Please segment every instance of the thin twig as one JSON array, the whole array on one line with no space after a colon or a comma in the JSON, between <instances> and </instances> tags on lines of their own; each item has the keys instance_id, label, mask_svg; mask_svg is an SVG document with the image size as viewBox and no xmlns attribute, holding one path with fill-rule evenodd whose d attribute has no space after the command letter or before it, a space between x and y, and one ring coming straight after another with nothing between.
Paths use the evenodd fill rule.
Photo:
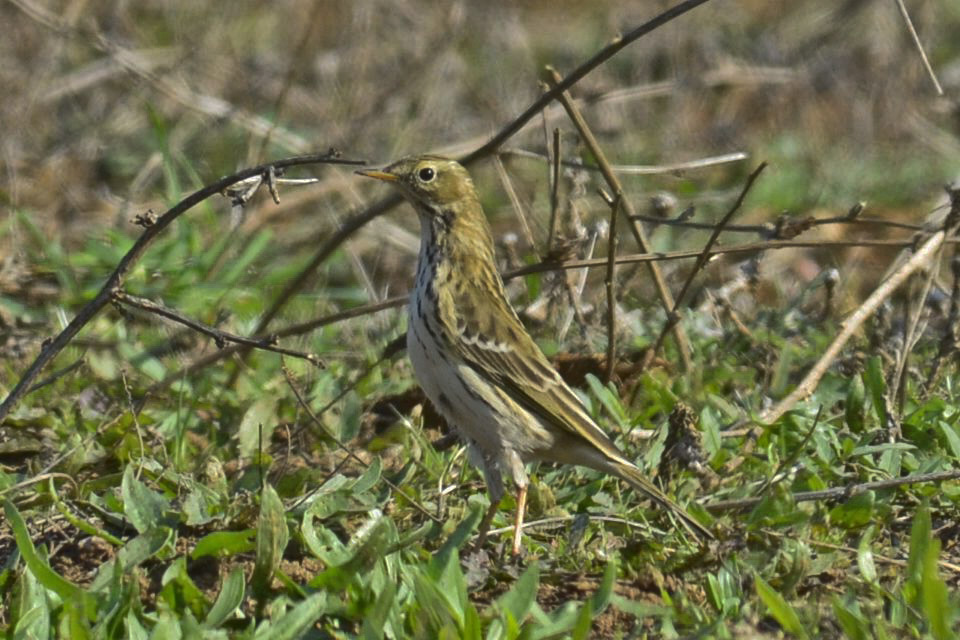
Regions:
<instances>
[{"instance_id":1,"label":"thin twig","mask_svg":"<svg viewBox=\"0 0 960 640\"><path fill-rule=\"evenodd\" d=\"M955 254L951 261L951 269L953 280L950 297L949 309L943 334L925 386L925 395L929 395L939 379L944 360L956 352L958 347L957 338L957 327L960 320L960 255Z\"/></svg>"},{"instance_id":2,"label":"thin twig","mask_svg":"<svg viewBox=\"0 0 960 640\"><path fill-rule=\"evenodd\" d=\"M803 502L849 498L866 491L894 488L910 484L925 484L952 480L960 478L960 470L921 474L870 482L854 484L843 487L836 487L824 490L793 493L791 499L796 502ZM765 497L752 497L748 498L727 500L701 505L707 510L711 512L737 511L752 508L762 501Z\"/></svg>"},{"instance_id":3,"label":"thin twig","mask_svg":"<svg viewBox=\"0 0 960 640\"><path fill-rule=\"evenodd\" d=\"M805 223L811 228L819 226L834 225L869 226L884 227L907 230L916 232L924 230L924 226L919 224L873 218L852 218L845 217L817 218L808 219ZM703 230L712 230L716 227L716 223L708 222L698 222L681 219L669 219L653 216L638 214L635 219L652 225L670 226ZM728 225L724 228L724 232L733 233L753 233L773 239L775 235L775 228L773 224L762 224Z\"/></svg>"},{"instance_id":4,"label":"thin twig","mask_svg":"<svg viewBox=\"0 0 960 640\"><path fill-rule=\"evenodd\" d=\"M754 243L712 249L711 256L796 248L832 248L865 247L904 248L915 246L913 242L901 240L857 240L853 241L781 241ZM279 338L301 335L325 326L375 313L400 307L408 301L409 293L392 297L376 303L358 306L332 314L281 328L270 334ZM592 259L579 259L559 262L547 261L519 268L502 274L505 281L526 275L554 271L563 271L607 266L607 257ZM245 347L234 345L208 354L199 358L186 367L169 375L146 390L148 395L158 392L176 381L214 364L245 349ZM681 250L681 251L620 255L615 259L618 265L660 261L668 261L698 258L702 250ZM266 336L253 335L250 340L260 340ZM948 243L957 243L957 239L948 239Z\"/></svg>"},{"instance_id":5,"label":"thin twig","mask_svg":"<svg viewBox=\"0 0 960 640\"><path fill-rule=\"evenodd\" d=\"M650 244L641 226L631 219L636 213L629 199L624 199L622 185L612 170L603 151L579 110L567 92L562 90L557 96L584 142L596 160L604 178L616 197L622 201L621 208L628 219L636 242L641 251L648 251ZM655 263L648 263L648 269L661 303L668 314L674 306L673 298L659 269ZM682 364L685 371L691 370L693 365L690 344L681 325L674 325L673 331L681 357ZM545 79L554 89L561 86L562 79L559 73L548 65L545 69Z\"/></svg>"},{"instance_id":6,"label":"thin twig","mask_svg":"<svg viewBox=\"0 0 960 640\"><path fill-rule=\"evenodd\" d=\"M469 164L494 152L508 139L516 133L545 107L575 85L595 69L641 37L703 4L710 0L685 0L625 34L619 36L566 76L548 91L539 96L529 107L485 143L461 159L461 163Z\"/></svg>"},{"instance_id":7,"label":"thin twig","mask_svg":"<svg viewBox=\"0 0 960 640\"><path fill-rule=\"evenodd\" d=\"M858 329L897 288L918 269L922 268L938 253L948 236L947 228L951 236L960 214L960 191L947 187L951 197L951 209L944 222L944 227L926 240L917 251L879 285L863 304L844 322L840 332L817 362L793 391L776 405L762 414L758 421L762 424L771 424L813 392L821 379L847 342ZM726 473L731 472L740 466L753 449L762 431L762 426L753 427L739 454L725 465Z\"/></svg>"},{"instance_id":8,"label":"thin twig","mask_svg":"<svg viewBox=\"0 0 960 640\"><path fill-rule=\"evenodd\" d=\"M616 315L617 305L615 291L616 259L617 240L616 225L623 199L622 192L614 198L610 206L611 211L609 229L607 264L605 283L608 307L607 312L607 327L608 333L607 356L605 376L605 382L609 383L613 378L616 358Z\"/></svg>"},{"instance_id":9,"label":"thin twig","mask_svg":"<svg viewBox=\"0 0 960 640\"><path fill-rule=\"evenodd\" d=\"M846 241L808 241L786 240L744 244L712 249L710 256L745 253L796 248L831 248L864 247L905 248L914 246L914 242L906 240L877 240L865 239ZM316 329L343 321L399 307L408 301L408 293L371 304L359 306L315 319L281 328L269 334L280 338L301 335ZM232 345L203 356L151 386L137 406L141 408L149 396L166 388L172 383L247 349L239 345ZM580 259L564 261L547 261L522 267L503 274L505 280L537 273L591 268L605 266L608 260L604 258ZM702 250L682 250L680 251L619 255L616 259L617 265L662 261L682 260L696 258L702 254ZM260 340L267 336L256 334L249 339ZM948 239L949 244L956 243L957 239Z\"/></svg>"},{"instance_id":10,"label":"thin twig","mask_svg":"<svg viewBox=\"0 0 960 640\"><path fill-rule=\"evenodd\" d=\"M85 359L82 357L72 363L54 372L49 376L39 381L30 387L27 391L28 394L53 383L77 369L85 363Z\"/></svg>"},{"instance_id":11,"label":"thin twig","mask_svg":"<svg viewBox=\"0 0 960 640\"><path fill-rule=\"evenodd\" d=\"M847 552L853 554L859 554L859 550L850 547L812 539L804 539L801 541L812 546L831 550ZM889 564L904 568L908 566L908 562L903 560L898 559L871 552L873 559L877 562L885 564ZM937 564L941 567L956 573L960 573L960 565L941 560L937 560ZM790 539L791 537L782 532L764 528L763 533L770 536L783 539Z\"/></svg>"},{"instance_id":12,"label":"thin twig","mask_svg":"<svg viewBox=\"0 0 960 640\"><path fill-rule=\"evenodd\" d=\"M572 273L565 273L561 274L564 288L568 296L570 307L566 312L558 336L558 341L563 343L572 321L576 319L582 335L586 335L587 323L581 301L588 274L586 270L582 270L578 277L574 277ZM590 232L584 254L586 259L592 258L599 235L597 229Z\"/></svg>"},{"instance_id":13,"label":"thin twig","mask_svg":"<svg viewBox=\"0 0 960 640\"><path fill-rule=\"evenodd\" d=\"M110 302L114 291L119 289L127 272L142 256L159 234L177 218L197 204L222 191L231 185L250 176L268 173L271 167L277 169L312 164L335 164L362 165L364 161L340 159L332 152L283 159L272 163L248 168L221 179L195 192L170 209L145 229L108 278L98 293L88 302L65 328L42 348L40 353L12 390L0 405L0 423L5 418L31 385L33 381L46 364L58 354L93 317Z\"/></svg>"},{"instance_id":14,"label":"thin twig","mask_svg":"<svg viewBox=\"0 0 960 640\"><path fill-rule=\"evenodd\" d=\"M679 309L693 281L706 264L710 256L712 248L732 217L740 208L755 181L768 164L762 161L759 166L749 175L744 186L736 200L727 212L715 226L703 249L698 257L685 282L675 300L673 307L668 312L666 321L652 350L653 355L658 352L666 336L679 322Z\"/></svg>"},{"instance_id":15,"label":"thin twig","mask_svg":"<svg viewBox=\"0 0 960 640\"><path fill-rule=\"evenodd\" d=\"M563 92L569 89L610 58L636 40L710 0L685 0L613 41L579 66L548 91L540 96L519 115L479 147L459 159L464 166L470 166L475 162L494 153L508 140ZM264 332L269 324L287 302L313 275L316 269L354 233L376 217L400 204L403 196L392 194L369 206L355 215L331 237L325 239L311 260L287 285L260 319L254 333L258 334ZM232 348L204 358L173 374L160 383L164 386L190 373L237 352L246 353L246 348Z\"/></svg>"},{"instance_id":16,"label":"thin twig","mask_svg":"<svg viewBox=\"0 0 960 640\"><path fill-rule=\"evenodd\" d=\"M275 336L253 339L226 332L187 317L174 310L153 301L121 291L115 291L112 298L118 302L174 321L212 338L221 350L228 342L277 353L305 360L318 367L325 367L322 360L314 354L276 346Z\"/></svg>"},{"instance_id":17,"label":"thin twig","mask_svg":"<svg viewBox=\"0 0 960 640\"><path fill-rule=\"evenodd\" d=\"M944 92L940 83L937 78L924 49L903 0L896 0L897 5L906 24L914 44L919 53L925 69L934 86L937 95L943 96Z\"/></svg>"},{"instance_id":18,"label":"thin twig","mask_svg":"<svg viewBox=\"0 0 960 640\"><path fill-rule=\"evenodd\" d=\"M691 170L711 167L721 164L736 162L746 159L750 156L742 151L730 153L661 165L625 165L611 164L610 168L614 173L622 175L655 175L681 172ZM524 149L514 148L504 148L499 151L499 155L510 155L529 159L546 160L548 164L556 163L555 158ZM586 163L579 159L561 160L561 166L595 172L602 171L598 166Z\"/></svg>"},{"instance_id":19,"label":"thin twig","mask_svg":"<svg viewBox=\"0 0 960 640\"><path fill-rule=\"evenodd\" d=\"M931 268L927 269L917 295L913 296L913 305L904 305L903 310L907 320L904 324L903 337L903 346L898 355L895 369L893 373L891 388L893 395L897 400L897 411L898 419L903 413L903 406L906 399L906 375L908 363L914 347L921 336L922 330L918 331L921 317L925 310L929 293L938 274L943 245L941 245L936 257L930 261Z\"/></svg>"},{"instance_id":20,"label":"thin twig","mask_svg":"<svg viewBox=\"0 0 960 640\"><path fill-rule=\"evenodd\" d=\"M729 255L795 248L813 248L826 249L864 247L905 248L915 247L915 242L908 240L864 239L866 240L844 240L834 241L812 240L787 240L741 244L711 249L709 258L722 255ZM606 257L591 259L577 259L553 262L547 261L518 268L503 274L504 280L526 275L550 271L589 268L606 265ZM621 255L617 257L617 265L640 263L661 262L698 258L704 252L698 249ZM951 239L946 242L955 243L960 242L956 239Z\"/></svg>"},{"instance_id":21,"label":"thin twig","mask_svg":"<svg viewBox=\"0 0 960 640\"><path fill-rule=\"evenodd\" d=\"M540 255L521 202L515 190L508 174L499 156L494 155L493 160L494 166L511 203L524 235L525 240L538 261L540 260Z\"/></svg>"},{"instance_id":22,"label":"thin twig","mask_svg":"<svg viewBox=\"0 0 960 640\"><path fill-rule=\"evenodd\" d=\"M386 360L391 356L385 352L374 362L369 365L361 372L355 376L353 380L349 383L335 396L326 403L320 410L316 412L316 416L321 416L338 403L351 392L365 379Z\"/></svg>"},{"instance_id":23,"label":"thin twig","mask_svg":"<svg viewBox=\"0 0 960 640\"><path fill-rule=\"evenodd\" d=\"M561 157L561 136L559 127L553 130L552 145L552 165L550 173L550 214L548 226L548 234L546 255L550 255L552 251L558 222L557 217L559 205L559 192Z\"/></svg>"},{"instance_id":24,"label":"thin twig","mask_svg":"<svg viewBox=\"0 0 960 640\"><path fill-rule=\"evenodd\" d=\"M812 393L820 379L835 359L843 347L864 321L872 315L880 304L894 292L913 272L927 264L943 243L945 233L941 231L930 237L910 259L904 264L902 268L879 286L871 295L843 324L840 332L795 390L775 406L761 415L760 421L766 424L773 423L798 402Z\"/></svg>"},{"instance_id":25,"label":"thin twig","mask_svg":"<svg viewBox=\"0 0 960 640\"><path fill-rule=\"evenodd\" d=\"M346 241L349 237L376 217L398 205L403 201L402 196L398 194L393 194L378 201L347 220L333 235L329 235L322 243L308 264L293 278L286 285L258 321L253 333L258 334L264 332L269 324L290 299L313 275L316 269Z\"/></svg>"},{"instance_id":26,"label":"thin twig","mask_svg":"<svg viewBox=\"0 0 960 640\"><path fill-rule=\"evenodd\" d=\"M459 159L460 163L468 167L477 161L496 153L501 146L562 93L573 86L598 67L634 41L710 0L685 0L611 42L561 80L557 85L537 98L519 115L479 147ZM333 236L325 240L312 259L288 284L263 316L253 333L262 333L292 295L302 287L312 276L315 270L353 233L376 217L400 204L404 200L400 194L393 194L374 203L356 215Z\"/></svg>"},{"instance_id":27,"label":"thin twig","mask_svg":"<svg viewBox=\"0 0 960 640\"><path fill-rule=\"evenodd\" d=\"M819 405L816 415L810 427L801 442L796 446L788 457L780 461L776 466L773 471L761 487L756 493L760 494L764 494L769 487L777 478L781 470L790 466L800 455L805 449L820 422L823 406Z\"/></svg>"}]
</instances>

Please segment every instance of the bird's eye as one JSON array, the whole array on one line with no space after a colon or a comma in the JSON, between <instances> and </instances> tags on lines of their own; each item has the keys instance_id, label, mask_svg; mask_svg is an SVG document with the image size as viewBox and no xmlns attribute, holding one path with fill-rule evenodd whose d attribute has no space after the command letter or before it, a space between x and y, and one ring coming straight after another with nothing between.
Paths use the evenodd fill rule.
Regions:
<instances>
[{"instance_id":1,"label":"bird's eye","mask_svg":"<svg viewBox=\"0 0 960 640\"><path fill-rule=\"evenodd\" d=\"M418 170L418 175L419 179L423 182L431 182L435 177L435 172L433 168L429 167L425 167Z\"/></svg>"}]
</instances>

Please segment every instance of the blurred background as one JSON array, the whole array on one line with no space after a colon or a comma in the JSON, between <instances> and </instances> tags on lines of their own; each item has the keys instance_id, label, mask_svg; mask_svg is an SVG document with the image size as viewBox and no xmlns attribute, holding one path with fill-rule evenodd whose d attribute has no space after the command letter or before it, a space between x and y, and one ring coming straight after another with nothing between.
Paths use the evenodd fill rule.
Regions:
<instances>
[{"instance_id":1,"label":"blurred background","mask_svg":"<svg viewBox=\"0 0 960 640\"><path fill-rule=\"evenodd\" d=\"M21 363L91 295L138 233L133 217L150 210L159 215L185 194L235 170L275 158L335 148L346 156L383 164L404 154L431 151L460 156L476 148L537 98L544 64L566 74L609 42L669 6L668 2L468 2L364 1L113 2L14 0L0 4L5 36L0 42L4 171L0 175L0 327L5 327L5 355ZM586 77L571 91L612 163L634 169L741 152L749 159L702 168L620 177L640 213L673 217L693 206L691 221L713 222L730 206L749 172L762 160L770 163L736 221L767 222L781 216L842 215L858 200L868 203L864 215L920 222L942 198L942 185L960 173L960 4L947 0L905 3L946 94L938 98L895 3L875 0L812 0L797 3L715 0L643 38ZM262 192L241 213L214 199L181 218L127 281L130 291L176 302L180 310L214 324L229 315L229 327L240 333L252 328L270 298L308 262L314 249L351 215L388 192L347 168L317 167L295 173L319 178L316 185L282 189L279 207ZM498 159L479 162L472 171L492 219L504 268L533 260L545 252L550 205L546 152L553 129L561 129L563 160L593 163L562 109L555 103L505 144ZM363 227L321 268L286 311L290 319L310 318L405 292L419 245L415 217L405 205ZM892 252L845 251L771 253L759 266L772 305L831 266L840 269L843 295L854 300L885 269ZM598 172L567 168L560 186L559 229L573 255L602 257L608 209L595 190L603 183ZM707 232L649 226L658 250L702 247ZM644 270L631 270L625 286L634 307L649 300ZM387 312L363 330L387 337L403 329L398 312ZM711 269L703 280L718 285L727 280L740 257ZM682 262L665 265L674 288L685 278ZM513 293L521 306L537 301L536 287ZM620 253L636 252L631 236L623 234ZM849 229L827 228L813 237L849 234ZM602 329L602 313L586 318ZM887 230L866 230L874 237L889 237Z\"/></svg>"}]
</instances>

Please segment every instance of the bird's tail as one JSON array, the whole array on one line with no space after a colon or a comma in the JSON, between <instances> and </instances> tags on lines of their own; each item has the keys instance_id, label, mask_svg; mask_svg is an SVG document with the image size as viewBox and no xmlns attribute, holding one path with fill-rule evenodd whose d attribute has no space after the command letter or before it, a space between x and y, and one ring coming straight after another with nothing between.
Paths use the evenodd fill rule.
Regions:
<instances>
[{"instance_id":1,"label":"bird's tail","mask_svg":"<svg viewBox=\"0 0 960 640\"><path fill-rule=\"evenodd\" d=\"M627 462L618 462L614 462L616 473L636 490L646 495L676 515L687 530L702 539L709 540L716 539L711 531L697 521L679 505L669 498L661 491L635 466Z\"/></svg>"}]
</instances>

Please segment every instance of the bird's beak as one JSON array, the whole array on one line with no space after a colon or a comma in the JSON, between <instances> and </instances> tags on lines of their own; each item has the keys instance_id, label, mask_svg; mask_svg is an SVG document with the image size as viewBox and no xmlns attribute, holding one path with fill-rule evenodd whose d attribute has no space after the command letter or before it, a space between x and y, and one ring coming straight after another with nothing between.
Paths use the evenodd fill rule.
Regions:
<instances>
[{"instance_id":1,"label":"bird's beak","mask_svg":"<svg viewBox=\"0 0 960 640\"><path fill-rule=\"evenodd\" d=\"M358 170L354 173L367 177L389 182L395 182L399 180L399 176L382 170Z\"/></svg>"}]
</instances>

